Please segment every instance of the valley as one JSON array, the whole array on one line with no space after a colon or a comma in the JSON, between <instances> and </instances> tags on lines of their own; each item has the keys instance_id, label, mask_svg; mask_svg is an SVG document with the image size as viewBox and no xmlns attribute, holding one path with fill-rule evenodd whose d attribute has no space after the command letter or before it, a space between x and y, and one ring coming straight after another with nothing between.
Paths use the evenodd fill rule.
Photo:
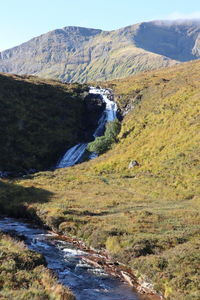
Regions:
<instances>
[{"instance_id":1,"label":"valley","mask_svg":"<svg viewBox=\"0 0 200 300\"><path fill-rule=\"evenodd\" d=\"M197 300L199 296L198 282L199 278L198 264L200 259L199 254L199 200L200 196L199 183L199 149L200 135L199 112L199 99L200 93L199 72L200 60L195 60L168 68L142 73L131 77L104 82L96 82L96 86L100 85L105 89L112 89L118 106L124 116L119 134L109 150L95 159L67 168L39 172L12 179L5 178L0 180L0 207L1 215L18 218L26 218L33 221L41 226L45 225L54 232L83 240L87 245L96 249L104 249L117 261L131 267L139 282L148 282L152 284L155 290L163 295L164 299L175 300ZM71 104L78 99L76 106L83 102L79 96L82 92L88 92L88 86L84 85L75 85L52 82L59 89L78 93L78 98L73 96ZM81 135L69 145L65 149L73 146L81 141ZM8 151L3 151L5 163L11 156ZM2 136L6 136L4 131L10 129L2 126ZM30 79L38 84L40 80L34 77ZM7 136L12 136L12 129Z\"/></svg>"}]
</instances>

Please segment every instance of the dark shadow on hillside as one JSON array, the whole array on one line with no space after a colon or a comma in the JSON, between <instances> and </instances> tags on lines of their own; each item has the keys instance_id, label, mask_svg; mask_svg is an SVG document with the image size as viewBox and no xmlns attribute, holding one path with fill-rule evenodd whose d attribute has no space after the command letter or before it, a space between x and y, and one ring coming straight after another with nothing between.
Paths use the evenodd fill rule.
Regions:
<instances>
[{"instance_id":1,"label":"dark shadow on hillside","mask_svg":"<svg viewBox=\"0 0 200 300\"><path fill-rule=\"evenodd\" d=\"M82 216L80 217L85 216L102 216L114 214L119 212L111 212L107 211L95 212L86 210L82 211L70 210L68 210L64 212L64 214L69 215Z\"/></svg>"},{"instance_id":2,"label":"dark shadow on hillside","mask_svg":"<svg viewBox=\"0 0 200 300\"><path fill-rule=\"evenodd\" d=\"M35 217L36 217L35 211L32 209L27 209L28 205L36 203L43 203L48 202L50 198L52 195L52 193L46 190L38 188L33 187L25 187L18 185L15 184L11 182L0 181L0 216L18 217L22 218L26 217L30 218L30 216L34 218Z\"/></svg>"},{"instance_id":3,"label":"dark shadow on hillside","mask_svg":"<svg viewBox=\"0 0 200 300\"><path fill-rule=\"evenodd\" d=\"M29 76L6 75L0 74L0 138L1 142L0 153L0 171L7 171L18 175L27 173L30 169L41 170L47 170L56 163L61 155L69 148L85 139L85 130L87 121L85 117L85 105L81 95L88 88L78 84L71 84L67 85L54 81L38 79L37 77Z\"/></svg>"}]
</instances>

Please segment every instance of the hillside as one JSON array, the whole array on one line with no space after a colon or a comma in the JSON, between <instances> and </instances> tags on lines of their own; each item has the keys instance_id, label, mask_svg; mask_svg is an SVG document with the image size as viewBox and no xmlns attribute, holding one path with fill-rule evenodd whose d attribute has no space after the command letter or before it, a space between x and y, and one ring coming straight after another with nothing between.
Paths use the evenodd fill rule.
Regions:
<instances>
[{"instance_id":1,"label":"hillside","mask_svg":"<svg viewBox=\"0 0 200 300\"><path fill-rule=\"evenodd\" d=\"M146 280L152 282L156 290L161 291L167 300L196 300L200 297L198 288L199 276L197 267L200 261L199 248L200 219L199 214L200 201L199 161L200 124L199 113L200 85L200 61L195 61L159 71L146 72L123 80L116 80L103 84L114 89L119 104L124 111L129 111L122 122L122 128L118 138L118 143L109 151L95 160L72 167L51 172L45 172L8 182L7 180L1 181L0 211L13 216L25 216L33 218L50 226L55 231L84 239L90 245L97 248L105 248L118 260L127 264L133 268L139 280ZM139 165L129 169L129 163L135 159Z\"/></svg>"},{"instance_id":2,"label":"hillside","mask_svg":"<svg viewBox=\"0 0 200 300\"><path fill-rule=\"evenodd\" d=\"M144 22L113 31L106 31L77 27L67 27L49 32L11 49L6 50L0 53L0 71L9 73L37 75L41 77L59 79L71 82L86 82L94 80L105 80L123 77L147 70L151 70L174 65L180 62L192 60L196 59L200 57L199 43L200 37L200 21L183 21L177 22L155 21L153 22Z\"/></svg>"},{"instance_id":3,"label":"hillside","mask_svg":"<svg viewBox=\"0 0 200 300\"><path fill-rule=\"evenodd\" d=\"M1 141L0 154L0 171L17 172L24 172L31 169L42 170L52 167L66 150L66 149L80 141L85 139L85 131L87 127L86 120L87 116L85 103L83 99L88 87L77 84L64 84L54 81L46 81L30 76L22 77L10 75L0 74L0 137Z\"/></svg>"}]
</instances>

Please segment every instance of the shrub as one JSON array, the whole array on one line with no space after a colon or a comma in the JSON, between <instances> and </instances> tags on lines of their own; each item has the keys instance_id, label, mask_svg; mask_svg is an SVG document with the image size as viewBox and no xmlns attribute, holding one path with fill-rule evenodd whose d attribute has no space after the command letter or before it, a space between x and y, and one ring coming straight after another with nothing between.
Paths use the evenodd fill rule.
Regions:
<instances>
[{"instance_id":1,"label":"shrub","mask_svg":"<svg viewBox=\"0 0 200 300\"><path fill-rule=\"evenodd\" d=\"M91 152L94 152L98 154L99 155L104 153L108 150L109 150L112 144L112 142L104 136L100 137L97 137L94 142L93 142L89 144L87 149Z\"/></svg>"},{"instance_id":2,"label":"shrub","mask_svg":"<svg viewBox=\"0 0 200 300\"><path fill-rule=\"evenodd\" d=\"M89 143L87 149L88 151L97 153L99 155L104 153L110 149L112 145L112 144L117 142L117 135L119 134L121 127L121 125L119 121L117 120L115 120L108 123L107 123L105 132L104 136L98 137L93 142Z\"/></svg>"},{"instance_id":3,"label":"shrub","mask_svg":"<svg viewBox=\"0 0 200 300\"><path fill-rule=\"evenodd\" d=\"M115 142L117 142L117 136L119 133L121 128L121 124L117 119L115 120L107 123L106 128L105 134L106 138Z\"/></svg>"}]
</instances>

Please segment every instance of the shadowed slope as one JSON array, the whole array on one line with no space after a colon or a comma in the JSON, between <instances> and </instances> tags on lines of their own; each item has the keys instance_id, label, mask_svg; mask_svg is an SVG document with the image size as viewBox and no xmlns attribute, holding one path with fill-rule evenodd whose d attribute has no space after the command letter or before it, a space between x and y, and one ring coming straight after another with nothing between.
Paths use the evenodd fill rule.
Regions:
<instances>
[{"instance_id":1,"label":"shadowed slope","mask_svg":"<svg viewBox=\"0 0 200 300\"><path fill-rule=\"evenodd\" d=\"M28 187L18 185L13 182L3 181L5 180L0 180L0 217L4 215L23 218L29 217L34 217L35 219L36 221L40 220L37 217L35 218L36 214L32 211L27 212L26 206L28 205L39 203L42 204L50 201L51 196L54 195L50 191L40 188L41 187L27 186Z\"/></svg>"},{"instance_id":2,"label":"shadowed slope","mask_svg":"<svg viewBox=\"0 0 200 300\"><path fill-rule=\"evenodd\" d=\"M35 169L40 170L52 167L57 161L59 157L67 148L85 139L85 112L84 95L88 88L78 84L64 84L54 81L47 81L30 76L23 77L0 74L0 137L1 141L0 154L0 171L25 171L31 169Z\"/></svg>"},{"instance_id":3,"label":"shadowed slope","mask_svg":"<svg viewBox=\"0 0 200 300\"><path fill-rule=\"evenodd\" d=\"M134 39L137 46L151 52L159 54L178 61L182 61L182 62L196 59L200 57L199 52L200 25L200 21L176 21L172 22L168 21L159 21L155 22L150 22L142 23Z\"/></svg>"}]
</instances>

